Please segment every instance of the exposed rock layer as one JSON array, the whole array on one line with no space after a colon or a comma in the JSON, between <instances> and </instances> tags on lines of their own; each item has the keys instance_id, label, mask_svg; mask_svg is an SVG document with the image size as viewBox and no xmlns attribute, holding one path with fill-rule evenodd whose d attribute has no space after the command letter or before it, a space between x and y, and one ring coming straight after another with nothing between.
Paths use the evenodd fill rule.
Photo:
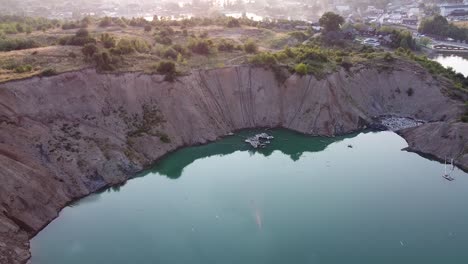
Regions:
<instances>
[{"instance_id":1,"label":"exposed rock layer","mask_svg":"<svg viewBox=\"0 0 468 264\"><path fill-rule=\"evenodd\" d=\"M400 132L409 142L410 148L442 159L446 156L457 156L458 165L468 169L467 141L468 137L468 125L456 122L462 110L461 103L444 96L444 85L435 80L422 69L403 63L398 71L379 72L375 69L354 69L353 74L342 70L319 81L312 76L290 76L283 85L278 83L273 72L262 68L237 67L195 72L172 83L164 82L162 76L133 73L119 74L98 74L91 69L47 78L34 78L0 85L0 210L0 263L23 263L30 257L28 239L50 222L67 203L111 184L118 184L154 162L164 154L183 146L206 143L237 129L257 127L284 127L308 134L331 136L361 129L376 116L391 114L428 121L425 125ZM411 96L406 92L410 88L415 92Z\"/></svg>"}]
</instances>

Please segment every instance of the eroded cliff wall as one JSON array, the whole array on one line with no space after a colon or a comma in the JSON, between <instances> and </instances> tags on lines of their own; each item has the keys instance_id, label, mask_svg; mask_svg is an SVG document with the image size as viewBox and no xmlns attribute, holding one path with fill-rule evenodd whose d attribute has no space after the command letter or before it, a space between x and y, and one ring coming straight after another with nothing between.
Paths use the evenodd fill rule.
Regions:
<instances>
[{"instance_id":1,"label":"eroded cliff wall","mask_svg":"<svg viewBox=\"0 0 468 264\"><path fill-rule=\"evenodd\" d=\"M456 122L462 110L460 103L445 96L444 86L419 67L402 63L397 70L384 72L370 68L354 69L352 73L342 70L319 80L312 76L291 76L283 83L278 82L274 72L267 69L246 66L194 72L172 83L164 82L162 76L136 73L114 74L98 74L92 69L45 78L34 78L0 85L0 210L0 263L24 263L29 257L29 238L51 221L67 203L111 184L121 183L168 152L183 146L206 143L237 129L256 127L284 127L308 134L332 136L361 129L375 116L390 114L426 120L430 123L414 129L405 130L402 134L409 142L411 149L441 157L456 153L461 166L468 167L466 124ZM442 128L456 135L456 142L444 133L435 133ZM434 142L444 146L442 153Z\"/></svg>"}]
</instances>

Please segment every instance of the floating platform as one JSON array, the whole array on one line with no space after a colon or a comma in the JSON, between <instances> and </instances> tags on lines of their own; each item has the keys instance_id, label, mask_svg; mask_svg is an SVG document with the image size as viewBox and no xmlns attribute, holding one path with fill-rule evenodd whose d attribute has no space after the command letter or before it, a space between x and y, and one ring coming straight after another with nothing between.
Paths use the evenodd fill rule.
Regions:
<instances>
[{"instance_id":1,"label":"floating platform","mask_svg":"<svg viewBox=\"0 0 468 264\"><path fill-rule=\"evenodd\" d=\"M261 133L254 136L250 137L245 140L246 143L250 144L253 148L257 149L258 148L263 148L267 146L267 144L270 144L272 139L274 139L274 137L266 133Z\"/></svg>"}]
</instances>

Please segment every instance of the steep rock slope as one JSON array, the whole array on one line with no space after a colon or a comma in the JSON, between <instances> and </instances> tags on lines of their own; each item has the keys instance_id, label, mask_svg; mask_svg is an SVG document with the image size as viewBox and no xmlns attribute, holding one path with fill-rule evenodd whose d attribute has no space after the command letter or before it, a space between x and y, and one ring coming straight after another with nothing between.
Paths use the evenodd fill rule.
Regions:
<instances>
[{"instance_id":1,"label":"steep rock slope","mask_svg":"<svg viewBox=\"0 0 468 264\"><path fill-rule=\"evenodd\" d=\"M271 70L246 66L194 72L172 83L164 82L162 76L135 73L115 74L99 74L92 70L72 72L46 78L34 78L0 85L0 210L0 263L23 263L30 257L28 239L50 222L67 203L111 184L121 183L165 154L183 146L206 143L235 130L254 127L284 127L308 134L331 136L361 129L376 116L390 114L421 119L431 122L420 127L406 130L401 134L408 139L412 149L441 158L457 153L459 165L468 168L468 159L465 151L467 125L455 122L461 113L461 104L445 96L443 84L435 80L422 69L402 62L398 71L382 71L366 68L354 69L352 73L342 70L319 80L312 76L291 76L283 83L279 83ZM443 133L434 133L438 129L445 129L458 136L457 140L445 143L442 153L434 142L445 142ZM409 95L409 88L415 93Z\"/></svg>"}]
</instances>

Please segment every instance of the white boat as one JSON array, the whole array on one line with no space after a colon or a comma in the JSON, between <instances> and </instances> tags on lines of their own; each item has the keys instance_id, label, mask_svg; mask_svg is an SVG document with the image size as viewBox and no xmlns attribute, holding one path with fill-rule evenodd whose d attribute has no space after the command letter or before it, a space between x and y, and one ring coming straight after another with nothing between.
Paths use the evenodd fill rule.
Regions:
<instances>
[{"instance_id":1,"label":"white boat","mask_svg":"<svg viewBox=\"0 0 468 264\"><path fill-rule=\"evenodd\" d=\"M444 161L444 169L445 171L443 177L444 178L449 181L451 181L455 180L451 175L450 177L450 173L447 173L447 167L446 158ZM452 172L453 170L453 158L451 161L452 167Z\"/></svg>"}]
</instances>

